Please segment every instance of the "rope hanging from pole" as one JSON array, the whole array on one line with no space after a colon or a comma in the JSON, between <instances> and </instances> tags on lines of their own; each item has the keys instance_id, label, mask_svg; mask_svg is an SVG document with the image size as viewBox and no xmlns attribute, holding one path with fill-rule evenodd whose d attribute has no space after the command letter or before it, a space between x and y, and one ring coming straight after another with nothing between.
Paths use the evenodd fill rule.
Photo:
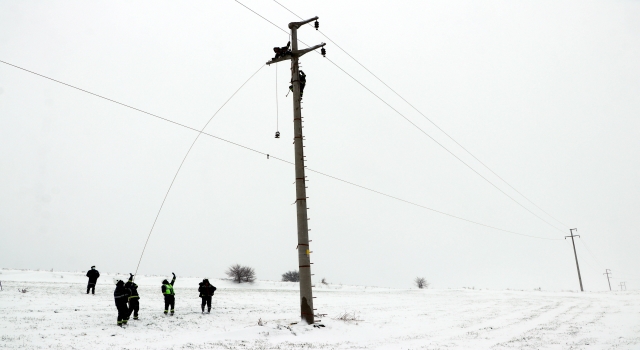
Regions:
<instances>
[{"instance_id":1,"label":"rope hanging from pole","mask_svg":"<svg viewBox=\"0 0 640 350\"><path fill-rule=\"evenodd\" d=\"M276 71L275 84L276 104L276 129L275 138L280 138L279 125L279 112L278 93L278 68L277 70L278 65L276 64L275 63Z\"/></svg>"}]
</instances>

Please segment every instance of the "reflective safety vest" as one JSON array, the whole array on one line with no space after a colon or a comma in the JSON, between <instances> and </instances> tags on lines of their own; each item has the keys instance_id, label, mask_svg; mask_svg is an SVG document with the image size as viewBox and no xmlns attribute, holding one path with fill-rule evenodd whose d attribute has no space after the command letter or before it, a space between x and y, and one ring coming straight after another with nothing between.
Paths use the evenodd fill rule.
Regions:
<instances>
[{"instance_id":1,"label":"reflective safety vest","mask_svg":"<svg viewBox=\"0 0 640 350\"><path fill-rule=\"evenodd\" d=\"M175 295L173 287L171 284L165 284L165 290L164 294L167 295Z\"/></svg>"}]
</instances>

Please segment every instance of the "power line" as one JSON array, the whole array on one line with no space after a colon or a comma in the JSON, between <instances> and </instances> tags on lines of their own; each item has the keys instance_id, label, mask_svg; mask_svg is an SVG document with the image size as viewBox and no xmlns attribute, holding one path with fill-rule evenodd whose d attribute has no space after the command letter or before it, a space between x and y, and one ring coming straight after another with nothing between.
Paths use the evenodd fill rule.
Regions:
<instances>
[{"instance_id":1,"label":"power line","mask_svg":"<svg viewBox=\"0 0 640 350\"><path fill-rule=\"evenodd\" d=\"M487 182L514 202L533 215L558 231L562 232L562 230L558 228L523 205L500 188L460 158L430 135L404 115L367 87L350 74L343 69L330 59L325 58L331 63L341 70L364 88L394 111L430 139L467 167Z\"/></svg>"},{"instance_id":2,"label":"power line","mask_svg":"<svg viewBox=\"0 0 640 350\"><path fill-rule=\"evenodd\" d=\"M233 0L235 1L239 4L241 5L252 12L266 21L270 23L274 26L282 31L288 35L289 35L289 32L288 32L266 18L250 8L239 1L237 0Z\"/></svg>"},{"instance_id":3,"label":"power line","mask_svg":"<svg viewBox=\"0 0 640 350\"><path fill-rule=\"evenodd\" d=\"M351 182L346 180L311 169L307 168L307 170L348 184L369 191L418 207L453 218L485 227L504 232L528 237L540 239L553 240L562 240L558 238L549 238L531 235L524 234L512 231L499 228L481 223L444 212L431 208L391 195L360 185Z\"/></svg>"},{"instance_id":4,"label":"power line","mask_svg":"<svg viewBox=\"0 0 640 350\"><path fill-rule=\"evenodd\" d=\"M225 139L203 131L205 129L200 130L168 119L160 116L140 109L83 89L46 76L1 60L0 62L24 71L60 84L125 107L176 125L198 132L198 135L205 135L238 147L260 154L287 164L294 165L294 163L279 157L271 155L253 148ZM559 240L561 239L551 238L525 234L500 228L464 218L428 207L391 195L348 181L341 178L318 171L313 169L307 168L307 170L332 179L372 192L418 207L443 215L470 223L503 232L533 238L549 240ZM217 114L222 107L215 113Z\"/></svg>"},{"instance_id":5,"label":"power line","mask_svg":"<svg viewBox=\"0 0 640 350\"><path fill-rule=\"evenodd\" d=\"M234 92L210 118L198 133L187 151L180 164L166 192L156 216L154 220L145 243L137 266L135 275L137 275L139 267L141 263L142 258L151 235L154 229L160 214L162 210L166 200L179 173L187 158L194 146L197 141L202 134L205 129L213 119L232 98L264 67L262 64L259 69L254 73Z\"/></svg>"},{"instance_id":6,"label":"power line","mask_svg":"<svg viewBox=\"0 0 640 350\"><path fill-rule=\"evenodd\" d=\"M413 126L463 164L495 188L521 207L539 219L560 232L564 232L563 230L557 227L535 213L526 207L504 191L456 155L445 146L439 142L404 115L354 77L343 69L330 59L325 57L327 60L344 73L355 81L403 118ZM257 15L278 28L283 31L285 31L275 24L240 2L236 0L234 0Z\"/></svg>"},{"instance_id":7,"label":"power line","mask_svg":"<svg viewBox=\"0 0 640 350\"><path fill-rule=\"evenodd\" d=\"M339 45L320 30L317 31L359 65L374 77L417 112L461 148L503 182L530 203L547 215L567 228L570 227L557 219L532 201L509 183L478 158L433 121L418 109L395 90L385 82ZM298 18L302 18L276 0L272 0L276 3Z\"/></svg>"},{"instance_id":8,"label":"power line","mask_svg":"<svg viewBox=\"0 0 640 350\"><path fill-rule=\"evenodd\" d=\"M597 262L600 267L604 268L604 266L595 255L588 246L584 240L584 238L581 240L580 241L582 244L586 249L593 259Z\"/></svg>"}]
</instances>

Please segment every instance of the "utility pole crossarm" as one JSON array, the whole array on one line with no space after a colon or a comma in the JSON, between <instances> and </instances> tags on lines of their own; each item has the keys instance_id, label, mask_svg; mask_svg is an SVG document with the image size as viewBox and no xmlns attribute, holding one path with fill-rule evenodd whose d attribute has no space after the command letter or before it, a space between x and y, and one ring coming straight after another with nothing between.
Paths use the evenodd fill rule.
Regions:
<instances>
[{"instance_id":1,"label":"utility pole crossarm","mask_svg":"<svg viewBox=\"0 0 640 350\"><path fill-rule=\"evenodd\" d=\"M300 57L309 52L313 51L326 45L326 43L322 43L302 50L292 51L290 55L288 55L281 57L277 59L273 59L265 63L268 65L276 63L287 60L291 60L294 57Z\"/></svg>"},{"instance_id":2,"label":"utility pole crossarm","mask_svg":"<svg viewBox=\"0 0 640 350\"><path fill-rule=\"evenodd\" d=\"M277 59L273 59L269 61L266 62L266 65L268 65L276 63L287 60L289 60L293 57L291 55L287 55L282 57L281 57Z\"/></svg>"},{"instance_id":3,"label":"utility pole crossarm","mask_svg":"<svg viewBox=\"0 0 640 350\"><path fill-rule=\"evenodd\" d=\"M298 22L293 22L289 23L288 27L291 29L297 29L299 28L303 25L316 20L320 18L317 16L316 16L312 18L304 21Z\"/></svg>"},{"instance_id":4,"label":"utility pole crossarm","mask_svg":"<svg viewBox=\"0 0 640 350\"><path fill-rule=\"evenodd\" d=\"M310 47L306 49L300 50L291 53L294 55L298 57L299 57L309 52L325 46L326 44L327 43L323 43Z\"/></svg>"}]
</instances>

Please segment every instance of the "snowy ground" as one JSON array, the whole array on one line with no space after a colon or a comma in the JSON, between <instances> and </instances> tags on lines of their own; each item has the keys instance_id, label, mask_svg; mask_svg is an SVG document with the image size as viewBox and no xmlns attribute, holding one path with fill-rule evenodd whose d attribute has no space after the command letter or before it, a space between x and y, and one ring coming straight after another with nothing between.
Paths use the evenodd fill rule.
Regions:
<instances>
[{"instance_id":1,"label":"snowy ground","mask_svg":"<svg viewBox=\"0 0 640 350\"><path fill-rule=\"evenodd\" d=\"M315 290L317 312L329 315L322 318L323 328L290 324L297 321L298 284L280 282L260 281L250 285L236 285L224 280L211 280L217 287L212 315L200 314L197 286L200 279L178 277L176 284L176 316L162 316L163 304L160 288L161 276L140 276L137 280L141 297L141 321L132 321L124 330L116 326L116 311L113 301L113 274L102 274L95 296L85 294L86 279L83 273L70 272L20 271L3 269L0 273L3 290L0 294L0 348L121 349L455 349L640 349L640 293L636 291L599 293L468 290L408 290L336 285L318 286ZM359 320L347 322L335 319L345 311L356 312ZM26 293L17 292L19 288L29 289ZM259 318L266 323L262 326L257 325Z\"/></svg>"}]
</instances>

